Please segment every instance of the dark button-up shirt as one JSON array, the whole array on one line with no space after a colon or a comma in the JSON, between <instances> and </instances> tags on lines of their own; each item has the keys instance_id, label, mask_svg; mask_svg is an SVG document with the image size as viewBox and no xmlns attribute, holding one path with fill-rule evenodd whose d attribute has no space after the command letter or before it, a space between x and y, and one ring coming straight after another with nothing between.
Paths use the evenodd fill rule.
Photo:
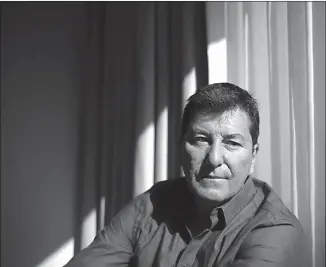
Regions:
<instances>
[{"instance_id":1,"label":"dark button-up shirt","mask_svg":"<svg viewBox=\"0 0 326 267\"><path fill-rule=\"evenodd\" d=\"M216 266L221 267L287 267L308 266L300 256L304 248L304 237L301 226L298 220L284 204L270 186L260 180L249 177L240 191L228 202L212 211L210 218L200 218L194 209L194 196L190 193L184 177L157 183L148 191L138 196L131 202L102 230L97 235L91 245L80 252L65 267L106 267L110 266L161 267L183 266L204 267Z\"/></svg>"}]
</instances>

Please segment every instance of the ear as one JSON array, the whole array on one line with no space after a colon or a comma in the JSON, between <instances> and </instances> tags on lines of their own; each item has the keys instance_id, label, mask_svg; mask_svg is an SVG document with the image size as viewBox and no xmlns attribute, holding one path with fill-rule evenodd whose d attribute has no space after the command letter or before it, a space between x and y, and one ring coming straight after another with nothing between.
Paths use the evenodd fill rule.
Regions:
<instances>
[{"instance_id":1,"label":"ear","mask_svg":"<svg viewBox=\"0 0 326 267\"><path fill-rule=\"evenodd\" d=\"M259 149L259 144L257 143L253 146L252 151L252 160L250 169L250 173L248 174L252 175L254 172L255 165L256 159L257 154Z\"/></svg>"}]
</instances>

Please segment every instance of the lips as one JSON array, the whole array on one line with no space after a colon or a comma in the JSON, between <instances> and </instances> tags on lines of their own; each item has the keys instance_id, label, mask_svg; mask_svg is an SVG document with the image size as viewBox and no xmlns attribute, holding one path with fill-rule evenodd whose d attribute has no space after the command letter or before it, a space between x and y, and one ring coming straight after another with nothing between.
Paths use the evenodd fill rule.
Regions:
<instances>
[{"instance_id":1,"label":"lips","mask_svg":"<svg viewBox=\"0 0 326 267\"><path fill-rule=\"evenodd\" d=\"M219 175L212 175L208 174L210 175L196 175L196 179L197 181L204 180L212 180L210 181L217 180L227 180L229 179L228 176L223 174Z\"/></svg>"},{"instance_id":2,"label":"lips","mask_svg":"<svg viewBox=\"0 0 326 267\"><path fill-rule=\"evenodd\" d=\"M221 186L225 186L227 182L227 180L223 178L213 178L205 177L207 178L203 178L199 181L198 181L201 185L202 186L206 188L220 188Z\"/></svg>"},{"instance_id":3,"label":"lips","mask_svg":"<svg viewBox=\"0 0 326 267\"><path fill-rule=\"evenodd\" d=\"M205 181L209 182L207 181L213 181L211 182L216 181L223 181L227 180L227 178L220 176L207 176L205 177L201 177L200 181L201 179L201 181Z\"/></svg>"}]
</instances>

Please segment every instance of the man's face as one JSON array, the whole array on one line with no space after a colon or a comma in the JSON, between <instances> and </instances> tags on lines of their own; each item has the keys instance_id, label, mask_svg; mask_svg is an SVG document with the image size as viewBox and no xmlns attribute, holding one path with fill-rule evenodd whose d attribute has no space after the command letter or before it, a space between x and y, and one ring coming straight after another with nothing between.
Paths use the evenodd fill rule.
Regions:
<instances>
[{"instance_id":1,"label":"man's face","mask_svg":"<svg viewBox=\"0 0 326 267\"><path fill-rule=\"evenodd\" d=\"M241 110L235 110L222 113L198 113L190 122L183 138L182 149L182 162L183 168L186 178L191 190L197 195L202 198L219 202L221 204L227 201L235 195L241 188L248 176L253 173L258 144L253 147L249 129L250 125L250 120L247 114Z\"/></svg>"}]
</instances>

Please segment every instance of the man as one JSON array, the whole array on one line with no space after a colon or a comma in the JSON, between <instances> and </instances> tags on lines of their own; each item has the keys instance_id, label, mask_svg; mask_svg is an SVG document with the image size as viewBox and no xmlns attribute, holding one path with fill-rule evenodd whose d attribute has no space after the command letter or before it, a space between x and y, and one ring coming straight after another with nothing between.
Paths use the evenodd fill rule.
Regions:
<instances>
[{"instance_id":1,"label":"man","mask_svg":"<svg viewBox=\"0 0 326 267\"><path fill-rule=\"evenodd\" d=\"M123 209L96 237L92 244L81 252L68 263L66 267L82 266L87 267L126 266L148 267L153 266L168 267L172 266L225 267L275 267L308 266L301 262L303 236L302 229L298 220L285 206L270 186L263 182L252 177L258 150L259 122L259 114L256 101L248 92L230 83L211 84L201 89L188 99L182 119L182 161L185 177L157 183L148 191L138 196Z\"/></svg>"}]
</instances>

